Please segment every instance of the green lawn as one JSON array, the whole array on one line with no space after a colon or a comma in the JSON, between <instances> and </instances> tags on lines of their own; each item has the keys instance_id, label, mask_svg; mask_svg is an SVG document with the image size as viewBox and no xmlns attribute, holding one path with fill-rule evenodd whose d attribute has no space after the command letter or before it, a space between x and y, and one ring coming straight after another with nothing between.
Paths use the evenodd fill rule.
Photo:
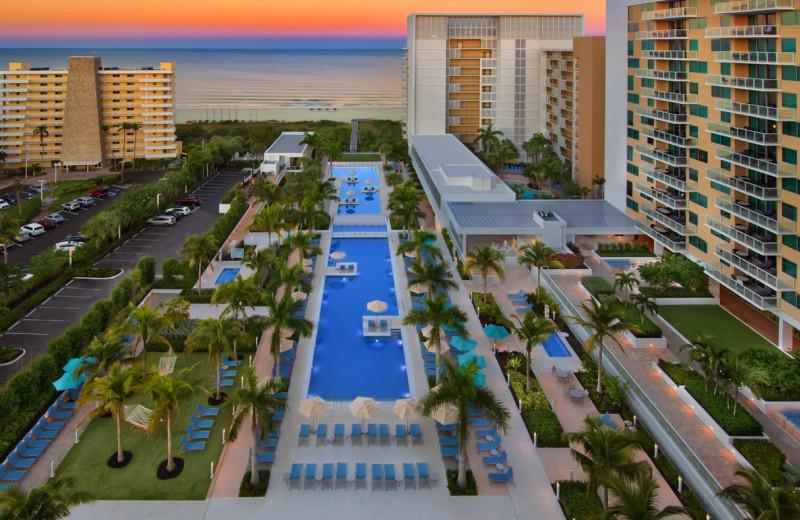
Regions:
<instances>
[{"instance_id":1,"label":"green lawn","mask_svg":"<svg viewBox=\"0 0 800 520\"><path fill-rule=\"evenodd\" d=\"M380 162L381 158L380 153L344 153L341 161L367 162Z\"/></svg>"},{"instance_id":2,"label":"green lawn","mask_svg":"<svg viewBox=\"0 0 800 520\"><path fill-rule=\"evenodd\" d=\"M776 347L764 338L721 307L716 305L686 306L671 306L661 305L658 313L681 333L686 338L691 341L695 340L699 332L709 334L718 338L719 344L732 350L743 352L752 348L768 350Z\"/></svg>"},{"instance_id":3,"label":"green lawn","mask_svg":"<svg viewBox=\"0 0 800 520\"><path fill-rule=\"evenodd\" d=\"M91 189L99 185L96 179L75 179L73 180L59 181L51 192L47 192L46 196L57 197L56 201L50 204L49 211L56 211L60 210L62 204L83 196L88 196ZM103 177L107 184L119 181L120 174L108 174Z\"/></svg>"},{"instance_id":4,"label":"green lawn","mask_svg":"<svg viewBox=\"0 0 800 520\"><path fill-rule=\"evenodd\" d=\"M57 469L57 473L74 479L75 487L90 492L97 500L201 500L205 498L210 482L210 462L217 462L221 451L222 428L228 426L231 418L230 405L226 402L215 420L211 435L203 451L180 454L180 438L189 422L189 416L194 413L198 402L207 407L207 398L201 389L182 405L173 419L173 455L182 457L185 462L183 472L176 478L163 481L156 479L157 466L166 458L166 429L161 429L148 435L123 421L123 449L133 453L133 460L123 469L111 469L105 464L109 457L116 452L115 422L113 418L100 418L92 421ZM214 371L205 353L188 354L177 354L176 371L192 363L199 363L198 367L191 372L189 378L198 378L198 385L212 390ZM152 408L149 397L137 397L133 402ZM150 364L155 364L162 354L148 351Z\"/></svg>"}]
</instances>

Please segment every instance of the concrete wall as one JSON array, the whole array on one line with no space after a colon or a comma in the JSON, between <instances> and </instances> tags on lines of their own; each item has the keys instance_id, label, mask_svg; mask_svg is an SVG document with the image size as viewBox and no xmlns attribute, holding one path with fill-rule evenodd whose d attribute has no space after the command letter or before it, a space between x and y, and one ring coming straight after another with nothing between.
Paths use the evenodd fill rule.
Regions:
<instances>
[{"instance_id":1,"label":"concrete wall","mask_svg":"<svg viewBox=\"0 0 800 520\"><path fill-rule=\"evenodd\" d=\"M69 73L67 81L67 90L64 115L63 136L63 146L60 160L67 165L72 164L99 164L103 159L102 138L100 127L100 110L98 80L97 72L101 65L101 57L70 57L69 62Z\"/></svg>"}]
</instances>

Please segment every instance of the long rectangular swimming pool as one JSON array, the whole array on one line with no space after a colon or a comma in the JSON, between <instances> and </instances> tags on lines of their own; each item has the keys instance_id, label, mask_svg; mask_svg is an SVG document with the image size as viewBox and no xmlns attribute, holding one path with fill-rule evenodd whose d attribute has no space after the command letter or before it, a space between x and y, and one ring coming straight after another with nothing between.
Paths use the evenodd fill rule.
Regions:
<instances>
[{"instance_id":1,"label":"long rectangular swimming pool","mask_svg":"<svg viewBox=\"0 0 800 520\"><path fill-rule=\"evenodd\" d=\"M543 344L543 346L548 356L553 357L571 357L571 353L564 343L564 340L560 337L558 333L552 333Z\"/></svg>"},{"instance_id":2,"label":"long rectangular swimming pool","mask_svg":"<svg viewBox=\"0 0 800 520\"><path fill-rule=\"evenodd\" d=\"M339 195L341 199L352 198L358 198L358 204L354 205L346 205L340 204L338 208L337 214L370 215L377 215L382 214L380 197L380 193L363 193L362 188L370 186L378 189L379 182L377 169L374 166L366 167L346 166L348 167L332 167L332 176L341 178L354 177L358 177L358 183L352 183L342 182Z\"/></svg>"},{"instance_id":3,"label":"long rectangular swimming pool","mask_svg":"<svg viewBox=\"0 0 800 520\"><path fill-rule=\"evenodd\" d=\"M327 400L351 400L359 395L383 400L397 399L409 396L409 385L402 341L398 338L364 338L362 326L362 315L375 315L377 321L383 316L398 315L388 238L344 238L332 240L331 251L346 253L343 260L330 260L330 266L339 261L358 262L358 275L353 277L328 276L325 280L308 391L309 396L317 395ZM367 302L379 300L387 303L388 310L375 314L366 309Z\"/></svg>"}]
</instances>

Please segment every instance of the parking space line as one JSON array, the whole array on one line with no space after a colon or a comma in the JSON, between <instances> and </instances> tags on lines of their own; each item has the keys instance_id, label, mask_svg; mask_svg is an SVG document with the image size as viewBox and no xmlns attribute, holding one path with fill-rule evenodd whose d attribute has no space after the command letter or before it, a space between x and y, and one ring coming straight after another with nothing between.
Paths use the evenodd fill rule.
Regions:
<instances>
[{"instance_id":1,"label":"parking space line","mask_svg":"<svg viewBox=\"0 0 800 520\"><path fill-rule=\"evenodd\" d=\"M82 291L99 291L102 289L93 288L73 287L65 287L65 289L77 290Z\"/></svg>"},{"instance_id":2,"label":"parking space line","mask_svg":"<svg viewBox=\"0 0 800 520\"><path fill-rule=\"evenodd\" d=\"M60 309L73 310L77 310L80 308L78 307L57 306L45 306L41 305L37 308L42 309Z\"/></svg>"},{"instance_id":3,"label":"parking space line","mask_svg":"<svg viewBox=\"0 0 800 520\"><path fill-rule=\"evenodd\" d=\"M47 336L52 335L48 333L44 333L22 332L11 332L7 331L3 334L6 335L20 335L41 336Z\"/></svg>"},{"instance_id":4,"label":"parking space line","mask_svg":"<svg viewBox=\"0 0 800 520\"><path fill-rule=\"evenodd\" d=\"M83 298L87 299L92 298L92 296L88 296L70 295L58 295L58 298Z\"/></svg>"},{"instance_id":5,"label":"parking space line","mask_svg":"<svg viewBox=\"0 0 800 520\"><path fill-rule=\"evenodd\" d=\"M18 325L21 322L17 321L6 330L9 331L10 331Z\"/></svg>"},{"instance_id":6,"label":"parking space line","mask_svg":"<svg viewBox=\"0 0 800 520\"><path fill-rule=\"evenodd\" d=\"M20 321L31 321L52 322L63 322L67 320L50 319L46 319L28 318L24 318Z\"/></svg>"}]
</instances>

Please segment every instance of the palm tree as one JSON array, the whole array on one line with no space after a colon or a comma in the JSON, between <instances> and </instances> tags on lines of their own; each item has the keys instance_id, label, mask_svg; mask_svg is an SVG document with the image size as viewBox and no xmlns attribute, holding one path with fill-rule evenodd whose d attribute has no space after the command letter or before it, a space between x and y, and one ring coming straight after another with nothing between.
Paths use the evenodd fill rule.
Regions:
<instances>
[{"instance_id":1,"label":"palm tree","mask_svg":"<svg viewBox=\"0 0 800 520\"><path fill-rule=\"evenodd\" d=\"M101 376L106 375L115 364L128 362L131 359L129 350L122 337L118 334L114 334L105 341L95 337L87 347L83 359L83 364L77 369L77 373L84 374Z\"/></svg>"},{"instance_id":2,"label":"palm tree","mask_svg":"<svg viewBox=\"0 0 800 520\"><path fill-rule=\"evenodd\" d=\"M244 259L244 265L253 271L253 277L257 286L263 289L271 273L275 268L277 260L275 249L271 247L255 250L249 250Z\"/></svg>"},{"instance_id":3,"label":"palm tree","mask_svg":"<svg viewBox=\"0 0 800 520\"><path fill-rule=\"evenodd\" d=\"M740 466L734 474L745 482L738 484L732 484L716 494L734 502L748 514L748 519L756 520L783 519L793 519L800 518L800 496L795 492L793 484L786 482L774 486L767 482L756 469L745 468Z\"/></svg>"},{"instance_id":4,"label":"palm tree","mask_svg":"<svg viewBox=\"0 0 800 520\"><path fill-rule=\"evenodd\" d=\"M592 331L592 335L586 340L585 349L590 354L596 350L598 351L598 374L596 390L599 395L603 393L602 384L604 341L608 339L612 341L624 352L624 348L617 336L629 331L634 332L641 331L636 325L628 321L625 314L625 310L620 301L616 299L608 299L600 303L593 299L588 304L582 303L581 308L586 317L576 316L566 316L574 321L576 325L588 328Z\"/></svg>"},{"instance_id":5,"label":"palm tree","mask_svg":"<svg viewBox=\"0 0 800 520\"><path fill-rule=\"evenodd\" d=\"M602 198L603 188L606 182L605 177L598 175L592 178L591 182L594 187L595 191L595 198Z\"/></svg>"},{"instance_id":6,"label":"palm tree","mask_svg":"<svg viewBox=\"0 0 800 520\"><path fill-rule=\"evenodd\" d=\"M257 286L256 287L251 278L243 279L240 274L235 279L218 286L212 296L211 301L212 304L222 303L226 305L221 316L232 315L235 320L239 320L241 315L242 328L246 328L247 318L246 309L254 307L261 299L261 294Z\"/></svg>"},{"instance_id":7,"label":"palm tree","mask_svg":"<svg viewBox=\"0 0 800 520\"><path fill-rule=\"evenodd\" d=\"M410 231L412 227L416 227L420 218L424 218L426 214L419 207L418 203L408 203L392 211L390 215L391 217L400 221L406 237L410 237Z\"/></svg>"},{"instance_id":8,"label":"palm tree","mask_svg":"<svg viewBox=\"0 0 800 520\"><path fill-rule=\"evenodd\" d=\"M435 244L436 238L436 234L427 230L415 230L411 239L401 243L397 249L397 255L400 256L413 251L416 255L416 263L420 265L423 263L423 253L427 253L431 260L443 260L443 255L441 251Z\"/></svg>"},{"instance_id":9,"label":"palm tree","mask_svg":"<svg viewBox=\"0 0 800 520\"><path fill-rule=\"evenodd\" d=\"M655 300L643 293L637 293L631 295L631 300L636 308L644 315L648 314L654 315L658 313L659 307Z\"/></svg>"},{"instance_id":10,"label":"palm tree","mask_svg":"<svg viewBox=\"0 0 800 520\"><path fill-rule=\"evenodd\" d=\"M760 393L759 386L768 384L766 371L762 368L751 365L742 361L737 352L731 350L725 358L722 364L722 371L724 380L728 386L732 387L734 392L734 402L733 415L736 415L738 400L739 389L743 387L749 387L758 398Z\"/></svg>"},{"instance_id":11,"label":"palm tree","mask_svg":"<svg viewBox=\"0 0 800 520\"><path fill-rule=\"evenodd\" d=\"M8 264L8 249L13 243L13 239L17 236L19 228L19 221L18 221L7 216L0 216L0 243L3 247L4 264Z\"/></svg>"},{"instance_id":12,"label":"palm tree","mask_svg":"<svg viewBox=\"0 0 800 520\"><path fill-rule=\"evenodd\" d=\"M505 278L503 263L505 259L505 254L500 251L489 246L484 246L480 248L475 247L472 252L468 254L468 260L465 266L467 270L477 269L480 273L483 281L484 289L484 295L488 294L487 278L490 272L494 272L502 282Z\"/></svg>"},{"instance_id":13,"label":"palm tree","mask_svg":"<svg viewBox=\"0 0 800 520\"><path fill-rule=\"evenodd\" d=\"M146 349L149 342L154 342L163 344L171 349L171 343L163 336L157 332L175 326L156 308L151 308L150 302L138 307L131 302L129 306L131 310L127 321L123 326L123 330L134 335L137 339L133 343L134 351L140 339L142 344L143 362L144 375L147 375Z\"/></svg>"},{"instance_id":14,"label":"palm tree","mask_svg":"<svg viewBox=\"0 0 800 520\"><path fill-rule=\"evenodd\" d=\"M208 318L199 322L197 326L190 334L186 340L185 352L189 353L198 350L208 350L210 362L214 364L216 372L215 384L216 388L215 398L217 402L221 402L221 364L222 356L232 352L232 344L242 333L238 324L235 320L228 318L215 319Z\"/></svg>"},{"instance_id":15,"label":"palm tree","mask_svg":"<svg viewBox=\"0 0 800 520\"><path fill-rule=\"evenodd\" d=\"M541 267L554 268L562 268L563 266L560 262L550 259L557 252L548 246L543 241L539 240L532 243L520 247L517 261L519 265L523 265L530 269L537 267L537 286L540 286Z\"/></svg>"},{"instance_id":16,"label":"palm tree","mask_svg":"<svg viewBox=\"0 0 800 520\"><path fill-rule=\"evenodd\" d=\"M78 400L79 406L93 402L98 404L81 418L80 424L110 412L114 416L116 424L117 450L117 463L123 463L125 459L122 445L121 424L124 413L124 406L127 399L138 394L140 389L136 384L142 372L141 367L133 366L123 370L120 362L116 362L105 375L90 379L84 387Z\"/></svg>"},{"instance_id":17,"label":"palm tree","mask_svg":"<svg viewBox=\"0 0 800 520\"><path fill-rule=\"evenodd\" d=\"M435 347L437 359L436 384L441 381L441 345L442 327L447 327L454 330L458 336L466 338L467 334L464 324L467 319L466 313L458 307L447 303L447 298L445 294L440 293L433 296L430 293L424 302L424 307L411 310L403 320L403 324L407 325L426 326L432 326L430 341Z\"/></svg>"},{"instance_id":18,"label":"palm tree","mask_svg":"<svg viewBox=\"0 0 800 520\"><path fill-rule=\"evenodd\" d=\"M609 507L606 503L606 508L599 517L604 520L610 519L641 520L660 520L677 515L687 515L689 511L684 507L671 505L659 510L657 506L658 497L656 493L659 488L659 483L653 478L651 466L641 465L632 476L628 478L610 475L603 479L604 489L611 489L616 498L615 504Z\"/></svg>"},{"instance_id":19,"label":"palm tree","mask_svg":"<svg viewBox=\"0 0 800 520\"><path fill-rule=\"evenodd\" d=\"M294 318L295 313L302 308L302 302L296 300L286 292L281 299L277 300L274 294L268 294L265 299L268 315L264 322L267 328L271 327L272 331L270 339L270 350L276 366L276 373L280 375L280 344L282 339L288 331L303 337L310 337L313 329L312 323L304 318Z\"/></svg>"},{"instance_id":20,"label":"palm tree","mask_svg":"<svg viewBox=\"0 0 800 520\"><path fill-rule=\"evenodd\" d=\"M7 154L5 151L0 150L0 170L5 170L5 165Z\"/></svg>"},{"instance_id":21,"label":"palm tree","mask_svg":"<svg viewBox=\"0 0 800 520\"><path fill-rule=\"evenodd\" d=\"M187 256L190 266L197 266L198 272L198 295L202 290L202 280L201 278L203 265L210 262L216 252L218 247L213 237L209 232L201 235L189 235L179 250L179 254Z\"/></svg>"},{"instance_id":22,"label":"palm tree","mask_svg":"<svg viewBox=\"0 0 800 520\"><path fill-rule=\"evenodd\" d=\"M27 492L18 485L0 492L0 518L11 520L59 520L70 517L70 508L77 505L93 502L94 498L88 492L68 492L67 490L72 487L73 481L59 476L48 480L42 485Z\"/></svg>"},{"instance_id":23,"label":"palm tree","mask_svg":"<svg viewBox=\"0 0 800 520\"><path fill-rule=\"evenodd\" d=\"M106 141L106 146L108 150L111 154L112 160L112 164L115 164L115 159L114 152L112 147L108 146L107 141L109 135L111 131L111 126L106 124L100 126L100 129L103 134L104 138Z\"/></svg>"},{"instance_id":24,"label":"palm tree","mask_svg":"<svg viewBox=\"0 0 800 520\"><path fill-rule=\"evenodd\" d=\"M293 291L298 290L305 292L310 292L312 288L311 282L306 278L306 274L304 273L302 264L297 263L291 266L281 263L273 274L267 288L276 293L279 287L284 287L285 292L289 293Z\"/></svg>"},{"instance_id":25,"label":"palm tree","mask_svg":"<svg viewBox=\"0 0 800 520\"><path fill-rule=\"evenodd\" d=\"M421 414L426 417L431 417L438 410L445 407L455 407L458 411L458 416L456 420L456 436L458 440L459 458L459 465L457 483L461 488L465 488L467 484L466 465L466 448L469 443L471 435L471 423L470 410L479 410L492 422L505 432L508 427L510 413L496 395L490 389L475 385L475 376L479 369L475 361L465 366L459 368L453 361L445 359L441 361L444 367L444 375L441 379L441 383L420 400Z\"/></svg>"},{"instance_id":26,"label":"palm tree","mask_svg":"<svg viewBox=\"0 0 800 520\"><path fill-rule=\"evenodd\" d=\"M313 233L307 232L297 232L287 240L287 245L289 245L291 251L297 250L299 255L298 259L298 263L302 265L305 258L318 255L322 253L322 251L320 247L314 244L314 237Z\"/></svg>"},{"instance_id":27,"label":"palm tree","mask_svg":"<svg viewBox=\"0 0 800 520\"><path fill-rule=\"evenodd\" d=\"M540 161L544 152L552 149L552 143L543 133L537 132L527 141L523 144L523 148L531 161L535 163Z\"/></svg>"},{"instance_id":28,"label":"palm tree","mask_svg":"<svg viewBox=\"0 0 800 520\"><path fill-rule=\"evenodd\" d=\"M245 422L249 417L251 438L250 459L251 473L250 484L255 487L261 479L257 470L257 449L259 437L263 442L274 428L272 413L285 411L287 406L287 399L275 396L284 389L279 379L266 379L261 385L253 367L247 367L242 375L243 387L235 392L231 401L236 410L228 435L228 440L233 441L237 438Z\"/></svg>"},{"instance_id":29,"label":"palm tree","mask_svg":"<svg viewBox=\"0 0 800 520\"><path fill-rule=\"evenodd\" d=\"M322 145L321 140L319 134L307 132L305 132L303 140L300 141L299 144L306 144L311 150L311 157L316 159L319 154Z\"/></svg>"},{"instance_id":30,"label":"palm tree","mask_svg":"<svg viewBox=\"0 0 800 520\"><path fill-rule=\"evenodd\" d=\"M261 179L255 181L253 188L253 194L256 200L264 203L268 206L277 203L282 203L285 199L285 193L282 187L274 183Z\"/></svg>"},{"instance_id":31,"label":"palm tree","mask_svg":"<svg viewBox=\"0 0 800 520\"><path fill-rule=\"evenodd\" d=\"M415 263L410 265L409 270L408 284L409 288L420 285L425 285L428 289L428 296L432 295L440 290L453 289L458 289L458 284L453 281L453 277L446 264L429 261L424 264Z\"/></svg>"},{"instance_id":32,"label":"palm tree","mask_svg":"<svg viewBox=\"0 0 800 520\"><path fill-rule=\"evenodd\" d=\"M486 127L482 127L478 129L478 135L473 142L480 145L481 151L487 153L491 153L492 144L499 144L499 140L498 136L502 136L503 132L499 130L495 130L492 124L490 124Z\"/></svg>"},{"instance_id":33,"label":"palm tree","mask_svg":"<svg viewBox=\"0 0 800 520\"><path fill-rule=\"evenodd\" d=\"M555 324L547 318L541 317L536 317L532 311L528 311L522 320L514 314L510 317L518 322L513 327L513 331L519 340L525 343L526 354L527 358L526 373L526 393L530 393L531 356L534 345L544 342L550 335L558 330Z\"/></svg>"},{"instance_id":34,"label":"palm tree","mask_svg":"<svg viewBox=\"0 0 800 520\"><path fill-rule=\"evenodd\" d=\"M615 289L619 289L623 291L624 297L623 301L627 301L628 293L638 286L639 282L634 271L624 271L615 273L613 286Z\"/></svg>"},{"instance_id":35,"label":"palm tree","mask_svg":"<svg viewBox=\"0 0 800 520\"><path fill-rule=\"evenodd\" d=\"M20 216L22 215L22 205L21 192L23 185L21 180L17 179L13 181L13 187L18 203L17 205Z\"/></svg>"},{"instance_id":36,"label":"palm tree","mask_svg":"<svg viewBox=\"0 0 800 520\"><path fill-rule=\"evenodd\" d=\"M175 465L172 455L172 443L171 430L173 413L179 409L181 403L187 399L196 389L195 384L185 379L186 374L197 366L195 365L185 368L176 373L167 375L155 374L149 377L143 386L143 392L149 395L154 404L154 408L151 412L149 418L148 431L155 431L165 425L167 430L167 460L166 469L169 473L175 470Z\"/></svg>"},{"instance_id":37,"label":"palm tree","mask_svg":"<svg viewBox=\"0 0 800 520\"><path fill-rule=\"evenodd\" d=\"M689 348L689 353L688 358L690 362L697 362L700 366L704 374L705 392L708 393L708 382L718 380L723 361L728 354L729 350L720 346L717 341L717 338L709 334L699 333L694 343L683 345L678 349L682 351Z\"/></svg>"},{"instance_id":38,"label":"palm tree","mask_svg":"<svg viewBox=\"0 0 800 520\"><path fill-rule=\"evenodd\" d=\"M141 127L139 124L140 123L132 122L128 124L128 129L133 131L134 140L133 141L133 151L132 168L135 168L136 152L136 148L138 141L138 132Z\"/></svg>"},{"instance_id":39,"label":"palm tree","mask_svg":"<svg viewBox=\"0 0 800 520\"><path fill-rule=\"evenodd\" d=\"M281 243L281 232L285 226L284 222L286 215L286 208L278 204L273 205L263 208L256 214L251 225L249 227L250 230L267 232L270 243L272 242L271 237L273 233L277 233L278 237L277 243L279 248Z\"/></svg>"},{"instance_id":40,"label":"palm tree","mask_svg":"<svg viewBox=\"0 0 800 520\"><path fill-rule=\"evenodd\" d=\"M582 450L571 448L571 454L573 458L581 467L587 477L587 492L596 494L601 486L604 487L603 504L608 508L608 487L604 485L605 479L611 476L633 477L638 470L640 463L634 462L638 446L632 437L619 431L600 424L595 418L588 416L584 420L584 428L580 431L567 434L568 442L580 445Z\"/></svg>"},{"instance_id":41,"label":"palm tree","mask_svg":"<svg viewBox=\"0 0 800 520\"><path fill-rule=\"evenodd\" d=\"M45 160L44 156L45 154L44 149L45 145L43 140L50 135L46 124L42 124L34 128L33 135L38 135L40 140L41 152L41 157L42 167L45 168Z\"/></svg>"},{"instance_id":42,"label":"palm tree","mask_svg":"<svg viewBox=\"0 0 800 520\"><path fill-rule=\"evenodd\" d=\"M118 129L122 132L123 145L122 150L121 175L121 182L124 181L124 173L126 152L128 131L131 123L124 122L119 125Z\"/></svg>"}]
</instances>

